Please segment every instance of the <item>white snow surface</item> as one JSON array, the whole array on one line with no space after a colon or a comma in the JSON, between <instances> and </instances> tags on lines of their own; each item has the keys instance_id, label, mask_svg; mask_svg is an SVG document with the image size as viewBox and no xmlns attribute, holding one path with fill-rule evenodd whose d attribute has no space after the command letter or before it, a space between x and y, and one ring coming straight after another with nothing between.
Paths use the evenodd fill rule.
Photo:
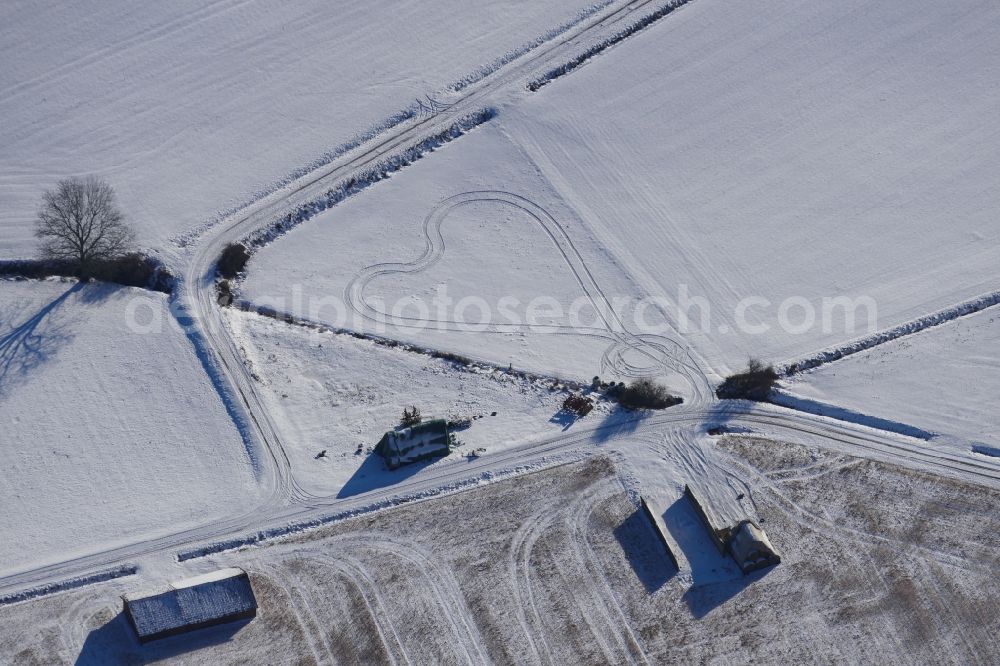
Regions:
<instances>
[{"instance_id":1,"label":"white snow surface","mask_svg":"<svg viewBox=\"0 0 1000 666\"><path fill-rule=\"evenodd\" d=\"M820 322L798 334L779 329L778 306L786 297L805 297L819 312L822 297L870 295L878 304L877 328L886 328L996 288L1000 248L994 241L1000 194L993 177L1000 169L1000 132L994 120L1000 110L998 29L1000 6L990 0L820 3L769 0L757 3L694 2L529 99L509 122L510 130L538 168L649 292L676 300L681 284L712 305L711 329L686 335L719 375L741 368L749 355L780 361L866 333L862 309L857 332L845 333L840 317L825 332ZM751 308L747 320L771 326L764 334L740 333L734 312L740 299L766 297L773 305ZM794 325L803 320L796 307L788 317Z\"/></svg>"},{"instance_id":2,"label":"white snow surface","mask_svg":"<svg viewBox=\"0 0 1000 666\"><path fill-rule=\"evenodd\" d=\"M0 5L0 128L0 206L4 211L0 259L33 255L32 223L42 190L64 176L94 173L108 180L116 189L125 214L138 226L141 245L161 250L168 241L238 204L428 95L436 93L478 68L572 20L592 6L593 0L463 2L400 0L332 4L318 0L290 3L232 0L137 3L115 0L100 3L6 2Z\"/></svg>"},{"instance_id":3,"label":"white snow surface","mask_svg":"<svg viewBox=\"0 0 1000 666\"><path fill-rule=\"evenodd\" d=\"M502 129L489 123L371 189L355 196L308 221L259 251L250 261L242 295L247 300L317 322L380 334L433 348L450 350L494 363L587 380L602 371L600 359L611 340L594 334L552 335L544 331L484 332L473 326L467 331L440 330L439 322L457 318L474 324L483 320L476 302L481 299L491 310L491 322L504 322L498 308L501 298L517 298L516 314L527 315L527 305L535 296L545 296L563 309L563 317L546 316L545 303L539 303L539 325L568 325L568 309L575 300L587 298L572 269L542 226L522 211L493 202L478 202L453 210L441 224L445 247L441 260L421 271L375 276L363 294L367 300L384 303L385 312L419 316L421 307L427 308L429 325L408 327L388 324L384 327L359 317L348 306L345 292L352 279L365 267L383 262L408 262L417 259L425 249L424 219L445 197L462 192L495 188L530 193L532 201L547 211L567 232L588 266L610 293L632 293L635 288L592 237L577 216L525 162L523 155ZM439 315L435 301L442 296L453 303ZM580 318L589 324L594 316L589 301Z\"/></svg>"},{"instance_id":4,"label":"white snow surface","mask_svg":"<svg viewBox=\"0 0 1000 666\"><path fill-rule=\"evenodd\" d=\"M793 396L916 427L939 435L936 440L961 446L967 450L973 445L1000 446L1000 415L996 412L1000 399L1000 311L994 307L883 345L804 373L785 383L789 393Z\"/></svg>"},{"instance_id":5,"label":"white snow surface","mask_svg":"<svg viewBox=\"0 0 1000 666\"><path fill-rule=\"evenodd\" d=\"M954 2L814 3L769 0L759 3L693 2L536 93L525 93L502 107L497 119L383 182L307 222L253 257L244 295L252 301L290 303L293 285L301 285L307 301L340 296L357 270L374 263L414 261L424 248L420 222L441 200L471 189L504 190L526 197L553 213L609 295L667 299L668 338L692 344L705 370L720 377L741 368L749 355L780 363L868 333L867 310L858 308L856 328L847 331L842 310L834 310L829 327L822 324L822 298L871 296L876 305L875 328L882 330L996 288L994 279L1000 248L993 242L1000 196L992 175L1000 171L1000 88L994 84L1000 58L996 43L1000 6L984 0ZM548 295L565 305L576 294L557 254L544 237L493 212L476 211L443 224L446 250L441 261L419 274L374 279L365 297L424 299L441 283L455 296ZM534 369L588 377L602 370L599 357L607 341L566 336L523 337L401 330L397 337ZM692 325L682 334L676 305L682 286L712 309L707 330L699 330L700 307L689 308ZM781 330L779 305L791 296L808 301L816 314L815 324L796 332L804 313L793 301L788 316L792 329ZM746 311L747 324L768 326L764 334L741 330L736 307L747 296L769 300Z\"/></svg>"},{"instance_id":6,"label":"white snow surface","mask_svg":"<svg viewBox=\"0 0 1000 666\"><path fill-rule=\"evenodd\" d=\"M29 282L4 281L0 283L0 452L4 460L0 473L0 574L12 573L225 517L258 498L253 470L241 438L183 332L166 326L170 319L165 295L136 289L61 281ZM136 333L126 323L131 319L151 333Z\"/></svg>"},{"instance_id":7,"label":"white snow surface","mask_svg":"<svg viewBox=\"0 0 1000 666\"><path fill-rule=\"evenodd\" d=\"M317 331L230 309L225 315L255 375L260 378L265 403L278 422L295 478L304 489L315 494L348 496L396 483L428 468L466 464L465 456L477 448L488 454L570 429L577 421L559 413L566 392L550 390L548 382L526 380L485 368L471 370L422 353L382 346L344 334ZM461 443L447 458L404 466L390 472L372 450L384 433L399 424L404 407L417 406L424 418L474 419L470 428L453 432ZM610 406L602 402L582 423L583 427L596 425L607 416Z\"/></svg>"}]
</instances>

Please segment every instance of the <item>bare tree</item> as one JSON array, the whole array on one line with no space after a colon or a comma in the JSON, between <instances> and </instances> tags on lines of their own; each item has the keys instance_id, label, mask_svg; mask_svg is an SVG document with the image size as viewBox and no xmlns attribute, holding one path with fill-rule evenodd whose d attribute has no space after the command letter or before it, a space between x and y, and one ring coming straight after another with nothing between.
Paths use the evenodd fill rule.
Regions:
<instances>
[{"instance_id":1,"label":"bare tree","mask_svg":"<svg viewBox=\"0 0 1000 666\"><path fill-rule=\"evenodd\" d=\"M133 230L127 225L117 204L113 189L104 181L92 176L84 178L73 177L60 181L54 190L48 190L44 193L36 224L35 236L42 240L42 254L44 258L78 263L81 278L87 278L94 262L116 257L128 249L134 238Z\"/></svg>"}]
</instances>

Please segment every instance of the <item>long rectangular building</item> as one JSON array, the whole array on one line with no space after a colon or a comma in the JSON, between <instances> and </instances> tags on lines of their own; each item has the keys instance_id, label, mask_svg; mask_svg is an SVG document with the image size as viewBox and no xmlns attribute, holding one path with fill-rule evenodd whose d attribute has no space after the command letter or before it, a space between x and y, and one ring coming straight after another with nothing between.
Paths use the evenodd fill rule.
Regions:
<instances>
[{"instance_id":1,"label":"long rectangular building","mask_svg":"<svg viewBox=\"0 0 1000 666\"><path fill-rule=\"evenodd\" d=\"M123 595L124 612L140 643L144 643L180 633L241 619L251 618L256 615L257 602L247 573L240 568L229 568L172 583L162 589L150 592Z\"/></svg>"}]
</instances>

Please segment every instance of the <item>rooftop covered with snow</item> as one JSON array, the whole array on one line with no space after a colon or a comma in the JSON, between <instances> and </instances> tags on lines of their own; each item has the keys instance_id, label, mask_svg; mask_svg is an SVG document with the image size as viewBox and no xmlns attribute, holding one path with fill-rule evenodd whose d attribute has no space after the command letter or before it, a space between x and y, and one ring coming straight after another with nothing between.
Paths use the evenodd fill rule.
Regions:
<instances>
[{"instance_id":1,"label":"rooftop covered with snow","mask_svg":"<svg viewBox=\"0 0 1000 666\"><path fill-rule=\"evenodd\" d=\"M125 613L140 642L145 642L187 631L235 620L253 617L256 613L257 603L248 575L240 568L228 568L173 583L158 591L127 594L123 596Z\"/></svg>"}]
</instances>

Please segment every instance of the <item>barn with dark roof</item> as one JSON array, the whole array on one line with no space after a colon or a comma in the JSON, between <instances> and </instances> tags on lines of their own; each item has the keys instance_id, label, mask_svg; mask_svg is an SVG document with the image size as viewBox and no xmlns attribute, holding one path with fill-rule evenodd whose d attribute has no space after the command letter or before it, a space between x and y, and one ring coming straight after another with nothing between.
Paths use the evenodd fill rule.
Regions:
<instances>
[{"instance_id":1,"label":"barn with dark roof","mask_svg":"<svg viewBox=\"0 0 1000 666\"><path fill-rule=\"evenodd\" d=\"M124 612L140 643L146 642L189 631L237 620L251 618L256 615L257 603L247 572L237 568L229 568L169 584L165 588L151 592L123 595Z\"/></svg>"},{"instance_id":2,"label":"barn with dark roof","mask_svg":"<svg viewBox=\"0 0 1000 666\"><path fill-rule=\"evenodd\" d=\"M375 447L375 452L383 457L389 469L395 469L402 465L448 455L450 451L451 439L449 435L447 422L443 418L424 421L406 428L400 428L386 433Z\"/></svg>"}]
</instances>

